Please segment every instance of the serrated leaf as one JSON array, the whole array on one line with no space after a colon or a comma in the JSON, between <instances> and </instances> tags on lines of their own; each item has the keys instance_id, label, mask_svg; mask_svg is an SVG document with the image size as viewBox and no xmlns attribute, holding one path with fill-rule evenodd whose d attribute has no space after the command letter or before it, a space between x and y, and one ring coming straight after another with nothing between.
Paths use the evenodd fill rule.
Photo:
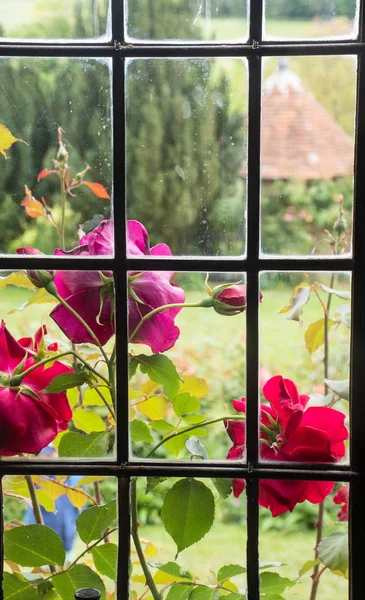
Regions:
<instances>
[{"instance_id":1,"label":"serrated leaf","mask_svg":"<svg viewBox=\"0 0 365 600\"><path fill-rule=\"evenodd\" d=\"M12 133L5 125L1 124L0 125L0 154L2 154L6 159L6 153L5 151L9 149L16 141L26 143L22 140L14 137Z\"/></svg>"},{"instance_id":2,"label":"serrated leaf","mask_svg":"<svg viewBox=\"0 0 365 600\"><path fill-rule=\"evenodd\" d=\"M132 441L137 443L142 442L153 443L154 441L149 428L143 421L136 419L130 423L130 433Z\"/></svg>"},{"instance_id":3,"label":"serrated leaf","mask_svg":"<svg viewBox=\"0 0 365 600\"><path fill-rule=\"evenodd\" d=\"M228 498L232 491L232 479L213 478L212 481L216 488L221 498L225 499Z\"/></svg>"},{"instance_id":4,"label":"serrated leaf","mask_svg":"<svg viewBox=\"0 0 365 600\"><path fill-rule=\"evenodd\" d=\"M308 328L305 333L305 341L307 349L312 353L319 348L320 345L324 344L325 338L325 320L326 319L322 318L317 321L311 324ZM328 331L334 324L335 326L336 322L328 318Z\"/></svg>"},{"instance_id":5,"label":"serrated leaf","mask_svg":"<svg viewBox=\"0 0 365 600\"><path fill-rule=\"evenodd\" d=\"M320 563L320 559L315 559L317 560L308 560L304 563L299 572L298 576L299 578L309 571L311 571L316 565Z\"/></svg>"},{"instance_id":6,"label":"serrated leaf","mask_svg":"<svg viewBox=\"0 0 365 600\"><path fill-rule=\"evenodd\" d=\"M154 582L157 584L161 584L166 585L174 582L185 581L192 581L193 579L192 575L182 567L180 567L177 563L169 562L160 566L154 577Z\"/></svg>"},{"instance_id":7,"label":"serrated leaf","mask_svg":"<svg viewBox=\"0 0 365 600\"><path fill-rule=\"evenodd\" d=\"M98 198L109 199L110 201L110 197L106 189L102 184L86 181L82 183L87 186Z\"/></svg>"},{"instance_id":8,"label":"serrated leaf","mask_svg":"<svg viewBox=\"0 0 365 600\"><path fill-rule=\"evenodd\" d=\"M35 304L52 303L56 302L55 298L50 295L44 288L36 290L29 299L18 307L10 310L7 314L12 314L22 311L29 306Z\"/></svg>"},{"instance_id":9,"label":"serrated leaf","mask_svg":"<svg viewBox=\"0 0 365 600\"><path fill-rule=\"evenodd\" d=\"M167 479L166 477L147 477L146 491L146 495L147 494L155 489L157 486L158 485Z\"/></svg>"},{"instance_id":10,"label":"serrated leaf","mask_svg":"<svg viewBox=\"0 0 365 600\"><path fill-rule=\"evenodd\" d=\"M66 393L69 403L72 409L80 400L80 396L78 388L69 388Z\"/></svg>"},{"instance_id":11,"label":"serrated leaf","mask_svg":"<svg viewBox=\"0 0 365 600\"><path fill-rule=\"evenodd\" d=\"M27 276L26 272L22 271L16 271L18 272L13 272L8 275L4 277L0 277L0 290L5 289L7 285L13 285L17 287L24 288L31 290L35 290L36 289Z\"/></svg>"},{"instance_id":12,"label":"serrated leaf","mask_svg":"<svg viewBox=\"0 0 365 600\"><path fill-rule=\"evenodd\" d=\"M174 430L175 428L173 425L164 420L158 420L151 422L149 425L151 429L165 433L168 433Z\"/></svg>"},{"instance_id":13,"label":"serrated leaf","mask_svg":"<svg viewBox=\"0 0 365 600\"><path fill-rule=\"evenodd\" d=\"M88 375L85 371L81 373L76 373L64 374L56 376L47 387L42 390L42 392L47 393L57 393L65 391L74 387L80 386L85 383L88 379Z\"/></svg>"},{"instance_id":14,"label":"serrated leaf","mask_svg":"<svg viewBox=\"0 0 365 600\"><path fill-rule=\"evenodd\" d=\"M340 531L335 531L323 538L318 547L318 555L323 564L332 571L340 573L346 577L348 576L349 562L348 533L342 530Z\"/></svg>"},{"instance_id":15,"label":"serrated leaf","mask_svg":"<svg viewBox=\"0 0 365 600\"><path fill-rule=\"evenodd\" d=\"M232 564L230 565L226 565L220 568L217 574L217 580L220 584L234 576L239 575L246 573L247 569L246 568L236 564Z\"/></svg>"},{"instance_id":16,"label":"serrated leaf","mask_svg":"<svg viewBox=\"0 0 365 600\"><path fill-rule=\"evenodd\" d=\"M129 356L129 361L128 369L129 375L129 380L132 379L135 374L139 364L137 358Z\"/></svg>"},{"instance_id":17,"label":"serrated leaf","mask_svg":"<svg viewBox=\"0 0 365 600\"><path fill-rule=\"evenodd\" d=\"M290 300L290 306L285 307L278 312L281 313L287 313L286 319L291 320L300 321L303 306L307 303L310 297L311 287L306 283L302 283L294 288L293 294Z\"/></svg>"},{"instance_id":18,"label":"serrated leaf","mask_svg":"<svg viewBox=\"0 0 365 600\"><path fill-rule=\"evenodd\" d=\"M192 587L189 585L183 584L176 584L174 585L170 588L166 597L166 600L188 600Z\"/></svg>"},{"instance_id":19,"label":"serrated leaf","mask_svg":"<svg viewBox=\"0 0 365 600\"><path fill-rule=\"evenodd\" d=\"M116 501L111 501L104 505L100 506L94 506L85 510L79 514L76 520L76 525L79 536L84 543L88 544L92 541L97 540L103 535L105 531L115 523L117 515L116 512Z\"/></svg>"},{"instance_id":20,"label":"serrated leaf","mask_svg":"<svg viewBox=\"0 0 365 600\"><path fill-rule=\"evenodd\" d=\"M53 578L54 587L61 597L65 600L72 599L76 590L84 588L97 588L101 593L101 600L106 600L106 592L104 583L98 575L90 568L84 565L76 565L70 570L60 574Z\"/></svg>"},{"instance_id":21,"label":"serrated leaf","mask_svg":"<svg viewBox=\"0 0 365 600\"><path fill-rule=\"evenodd\" d=\"M207 421L207 415L197 414L195 415L184 415L181 417L184 422L187 423L192 424L196 424L203 423L206 419Z\"/></svg>"},{"instance_id":22,"label":"serrated leaf","mask_svg":"<svg viewBox=\"0 0 365 600\"><path fill-rule=\"evenodd\" d=\"M176 397L173 403L173 406L175 414L180 417L187 414L197 412L200 408L200 404L197 398L189 393L179 393Z\"/></svg>"},{"instance_id":23,"label":"serrated leaf","mask_svg":"<svg viewBox=\"0 0 365 600\"><path fill-rule=\"evenodd\" d=\"M63 566L65 559L65 553L61 539L52 529L44 525L35 524L17 527L5 531L4 536L4 556L22 566L31 567L39 567L49 564Z\"/></svg>"},{"instance_id":24,"label":"serrated leaf","mask_svg":"<svg viewBox=\"0 0 365 600\"><path fill-rule=\"evenodd\" d=\"M208 460L208 455L206 449L198 437L194 436L191 436L186 440L185 445L186 448L192 456L196 456L200 458Z\"/></svg>"},{"instance_id":25,"label":"serrated leaf","mask_svg":"<svg viewBox=\"0 0 365 600\"><path fill-rule=\"evenodd\" d=\"M338 290L328 287L323 284L319 284L320 287L327 293L335 295L343 299L350 299L352 294L348 291Z\"/></svg>"},{"instance_id":26,"label":"serrated leaf","mask_svg":"<svg viewBox=\"0 0 365 600\"><path fill-rule=\"evenodd\" d=\"M179 390L180 393L187 392L193 395L199 399L204 397L204 396L208 395L209 391L208 385L205 379L192 375L184 375L184 379L181 383L180 381Z\"/></svg>"},{"instance_id":27,"label":"serrated leaf","mask_svg":"<svg viewBox=\"0 0 365 600\"><path fill-rule=\"evenodd\" d=\"M265 596L279 595L283 592L289 587L295 586L295 581L285 578L281 577L278 573L268 572L262 572L260 575L260 594Z\"/></svg>"},{"instance_id":28,"label":"serrated leaf","mask_svg":"<svg viewBox=\"0 0 365 600\"><path fill-rule=\"evenodd\" d=\"M349 401L350 392L349 387L349 379L345 380L337 380L323 379L324 383L334 392L341 398L345 399L345 400Z\"/></svg>"},{"instance_id":29,"label":"serrated leaf","mask_svg":"<svg viewBox=\"0 0 365 600\"><path fill-rule=\"evenodd\" d=\"M147 400L139 402L137 406L138 411L147 417L151 420L160 420L164 418L168 410L169 406L168 402L163 395L158 395L154 396L150 396Z\"/></svg>"},{"instance_id":30,"label":"serrated leaf","mask_svg":"<svg viewBox=\"0 0 365 600\"><path fill-rule=\"evenodd\" d=\"M83 405L86 406L105 406L105 405L102 399L94 388L89 388L84 392L83 399ZM110 391L106 386L103 386L101 390L105 398L110 405L112 402Z\"/></svg>"},{"instance_id":31,"label":"serrated leaf","mask_svg":"<svg viewBox=\"0 0 365 600\"><path fill-rule=\"evenodd\" d=\"M117 545L112 543L107 543L102 545L94 547L92 550L92 554L95 566L99 573L108 577L113 580L117 579L116 578L116 573L118 550Z\"/></svg>"},{"instance_id":32,"label":"serrated leaf","mask_svg":"<svg viewBox=\"0 0 365 600\"><path fill-rule=\"evenodd\" d=\"M218 588L214 588L206 586L196 586L193 590L190 596L189 595L189 600L219 600L222 596L221 590Z\"/></svg>"},{"instance_id":33,"label":"serrated leaf","mask_svg":"<svg viewBox=\"0 0 365 600\"><path fill-rule=\"evenodd\" d=\"M209 488L201 482L193 478L187 478L180 480L174 484L165 497L161 512L161 516L166 530L176 543L177 549L177 554L188 547L202 539L210 529L213 523L215 510L215 506L213 494ZM177 505L179 508L178 512L176 509Z\"/></svg>"},{"instance_id":34,"label":"serrated leaf","mask_svg":"<svg viewBox=\"0 0 365 600\"><path fill-rule=\"evenodd\" d=\"M138 360L141 372L148 375L151 380L162 385L167 396L172 402L177 394L179 388L180 378L174 364L167 356L160 354L148 355L138 355Z\"/></svg>"},{"instance_id":35,"label":"serrated leaf","mask_svg":"<svg viewBox=\"0 0 365 600\"><path fill-rule=\"evenodd\" d=\"M83 409L84 408L77 408L73 413L72 418L75 428L76 428L87 433L105 431L105 425L102 419L97 413Z\"/></svg>"},{"instance_id":36,"label":"serrated leaf","mask_svg":"<svg viewBox=\"0 0 365 600\"><path fill-rule=\"evenodd\" d=\"M62 438L59 444L58 451L60 457L96 458L103 457L106 455L108 441L108 434L105 432L94 432L88 435L84 435L74 432L67 432Z\"/></svg>"},{"instance_id":37,"label":"serrated leaf","mask_svg":"<svg viewBox=\"0 0 365 600\"><path fill-rule=\"evenodd\" d=\"M4 571L3 578L3 584L4 600L33 600L37 598L38 594L35 588L30 584L28 582L22 581L15 575L5 572Z\"/></svg>"}]
</instances>

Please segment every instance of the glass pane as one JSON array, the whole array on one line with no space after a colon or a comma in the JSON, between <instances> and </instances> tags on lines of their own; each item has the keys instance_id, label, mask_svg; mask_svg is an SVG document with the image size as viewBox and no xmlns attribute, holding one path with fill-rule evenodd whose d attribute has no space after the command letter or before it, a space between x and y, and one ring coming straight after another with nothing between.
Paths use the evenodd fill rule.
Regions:
<instances>
[{"instance_id":1,"label":"glass pane","mask_svg":"<svg viewBox=\"0 0 365 600\"><path fill-rule=\"evenodd\" d=\"M341 39L356 38L358 34L358 0L350 0L307 0L303 2L298 0L265 0L265 39Z\"/></svg>"},{"instance_id":2,"label":"glass pane","mask_svg":"<svg viewBox=\"0 0 365 600\"><path fill-rule=\"evenodd\" d=\"M140 59L127 62L127 208L129 218L141 221L147 229L153 242L162 240L168 244L174 255L239 255L245 253L246 155L247 125L246 119L247 99L247 80L246 61L239 59L190 59L186 60L158 59Z\"/></svg>"},{"instance_id":3,"label":"glass pane","mask_svg":"<svg viewBox=\"0 0 365 600\"><path fill-rule=\"evenodd\" d=\"M348 539L348 522L349 484L336 482L321 481L271 480L260 480L259 502L260 506L260 536L259 540L260 564L270 563L270 574L261 572L260 579L261 597L265 598L269 590L275 588L285 600L295 600L299 598L311 598L347 600L349 596L348 576L349 564Z\"/></svg>"},{"instance_id":4,"label":"glass pane","mask_svg":"<svg viewBox=\"0 0 365 600\"><path fill-rule=\"evenodd\" d=\"M128 41L139 40L146 42L154 39L160 43L168 42L201 41L209 42L226 41L245 42L248 36L247 15L247 0L177 0L173 2L169 0L125 0L126 9L125 28Z\"/></svg>"},{"instance_id":5,"label":"glass pane","mask_svg":"<svg viewBox=\"0 0 365 600\"><path fill-rule=\"evenodd\" d=\"M260 276L263 299L260 309L260 342L261 442L260 446L262 459L289 462L344 462L348 461L350 332L351 309L350 294L350 275L346 273L265 273Z\"/></svg>"},{"instance_id":6,"label":"glass pane","mask_svg":"<svg viewBox=\"0 0 365 600\"><path fill-rule=\"evenodd\" d=\"M355 57L306 57L276 58L265 60L262 105L261 170L261 240L263 253L284 255L341 254L351 252L353 192L354 130L357 62Z\"/></svg>"},{"instance_id":7,"label":"glass pane","mask_svg":"<svg viewBox=\"0 0 365 600\"><path fill-rule=\"evenodd\" d=\"M130 598L139 597L151 587L146 581L139 559L143 553L156 588L160 593L169 590L170 597L183 599L220 598L220 593L229 594L237 600L244 600L246 589L246 509L245 493L238 501L232 497L232 481L227 479L179 479L139 478L132 482L132 504L131 527L133 542L131 559L133 566L130 585ZM133 512L134 502L138 507L138 512ZM136 550L139 545L140 551L138 557Z\"/></svg>"},{"instance_id":8,"label":"glass pane","mask_svg":"<svg viewBox=\"0 0 365 600\"><path fill-rule=\"evenodd\" d=\"M113 281L111 272L83 271L47 271L34 270L27 272L2 273L0 281L2 317L0 332L0 454L3 457L25 454L33 458L51 444L54 456L65 457L99 458L113 457L115 430L115 395L114 374L115 370L114 337L114 305ZM103 361L110 363L109 372Z\"/></svg>"},{"instance_id":9,"label":"glass pane","mask_svg":"<svg viewBox=\"0 0 365 600\"><path fill-rule=\"evenodd\" d=\"M225 287L228 283L245 280L241 274L210 274L208 283L210 290L204 288L204 273L145 272L130 272L129 327L131 344L130 353L130 392L132 452L140 458L196 460L194 459L225 459L231 443L226 432L228 416L234 412L231 407L232 398L241 398L245 393L245 326L246 286L242 284ZM244 451L243 440L240 455L234 457L242 460ZM244 416L232 416L243 425Z\"/></svg>"},{"instance_id":10,"label":"glass pane","mask_svg":"<svg viewBox=\"0 0 365 600\"><path fill-rule=\"evenodd\" d=\"M100 590L102 599L116 592L116 571L118 550L117 541L117 479L112 477L73 475L69 476L39 475L27 475L7 476L2 479L4 499L4 514L5 532L1 532L4 536L4 569L3 590L5 599L16 596L31 600L38 597L71 599L79 588L91 587ZM52 450L47 449L43 452L52 455Z\"/></svg>"},{"instance_id":11,"label":"glass pane","mask_svg":"<svg viewBox=\"0 0 365 600\"><path fill-rule=\"evenodd\" d=\"M0 135L0 254L15 253L18 248L32 246L47 254L53 254L56 248L70 250L78 246L81 238L92 230L104 219L110 218L110 194L112 181L111 118L111 62L107 59L84 59L0 58L0 77L3 88L1 104Z\"/></svg>"},{"instance_id":12,"label":"glass pane","mask_svg":"<svg viewBox=\"0 0 365 600\"><path fill-rule=\"evenodd\" d=\"M90 39L101 41L107 40L111 37L110 16L110 0L2 0L0 7L0 38L11 39L35 39L39 41L49 41L60 42L71 39L80 41Z\"/></svg>"}]
</instances>

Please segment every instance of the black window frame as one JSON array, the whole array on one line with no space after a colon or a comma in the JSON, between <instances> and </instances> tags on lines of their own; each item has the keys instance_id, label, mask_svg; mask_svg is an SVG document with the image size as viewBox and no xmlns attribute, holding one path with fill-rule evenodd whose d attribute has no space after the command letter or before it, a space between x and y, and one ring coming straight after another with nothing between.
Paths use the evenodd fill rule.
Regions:
<instances>
[{"instance_id":1,"label":"black window frame","mask_svg":"<svg viewBox=\"0 0 365 600\"><path fill-rule=\"evenodd\" d=\"M33 268L75 270L113 270L115 275L117 313L116 319L117 367L117 455L114 461L51 460L30 462L21 459L0 462L0 476L20 474L99 474L117 477L119 518L118 598L125 600L129 594L130 527L129 510L130 478L136 476L149 476L243 477L247 483L247 553L241 560L247 564L247 588L249 600L259 600L258 543L258 482L260 478L323 480L350 482L349 532L350 566L349 600L365 599L365 579L362 555L365 534L364 483L365 429L365 274L365 178L362 165L365 160L365 1L360 0L358 40L324 41L262 41L263 0L251 0L248 41L244 43L219 44L215 43L131 43L123 38L124 8L122 0L112 0L112 40L106 44L87 40L86 43L0 42L0 57L110 57L113 63L112 103L113 107L113 205L115 229L115 258L77 258L18 256L0 256L0 270L9 270ZM125 136L125 99L124 80L125 58L218 57L247 57L249 66L247 225L247 257L215 258L198 257L144 258L126 257L125 228L126 219ZM247 314L247 462L243 464L220 462L163 462L130 458L128 435L128 406L124 399L128 397L127 312L127 271L148 269L165 270L167 260L171 271L246 272L248 293ZM353 247L352 258L328 257L261 257L259 233L260 217L260 140L262 73L262 58L269 56L352 55L358 56ZM351 340L350 461L348 465L331 465L259 463L258 420L259 313L259 275L261 271L350 271L352 275L352 321ZM0 551L0 577L3 569L3 538L1 534ZM0 516L0 533L4 528L1 495Z\"/></svg>"}]
</instances>

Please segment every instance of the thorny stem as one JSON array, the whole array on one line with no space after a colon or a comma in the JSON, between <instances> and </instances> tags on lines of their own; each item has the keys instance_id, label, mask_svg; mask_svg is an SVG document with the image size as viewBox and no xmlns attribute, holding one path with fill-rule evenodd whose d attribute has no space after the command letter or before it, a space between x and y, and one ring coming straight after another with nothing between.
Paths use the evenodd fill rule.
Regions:
<instances>
[{"instance_id":1,"label":"thorny stem","mask_svg":"<svg viewBox=\"0 0 365 600\"><path fill-rule=\"evenodd\" d=\"M98 387L95 387L91 389L93 389L95 390L102 400L105 405L109 411L114 420L115 421L116 421L116 417L115 413L113 409L108 402L103 394Z\"/></svg>"},{"instance_id":2,"label":"thorny stem","mask_svg":"<svg viewBox=\"0 0 365 600\"><path fill-rule=\"evenodd\" d=\"M44 524L40 507L36 493L34 482L30 475L25 475L25 480L27 484L32 504L33 511L36 522L41 525L45 525ZM56 573L54 565L49 565L51 573Z\"/></svg>"},{"instance_id":3,"label":"thorny stem","mask_svg":"<svg viewBox=\"0 0 365 600\"><path fill-rule=\"evenodd\" d=\"M109 535L114 532L119 528L115 527L109 531L105 532L99 539L89 546L71 563L62 573L64 573L70 570L85 554L89 552Z\"/></svg>"},{"instance_id":4,"label":"thorny stem","mask_svg":"<svg viewBox=\"0 0 365 600\"><path fill-rule=\"evenodd\" d=\"M61 189L61 220L59 236L60 234L60 240L61 250L65 250L65 217L66 201L66 197L65 174L65 167L62 168L62 173L60 177Z\"/></svg>"},{"instance_id":5,"label":"thorny stem","mask_svg":"<svg viewBox=\"0 0 365 600\"><path fill-rule=\"evenodd\" d=\"M315 560L319 559L318 558L319 550L319 545L321 541L322 537L323 527L324 505L324 501L319 504L317 527L317 530L315 552ZM320 579L319 578L319 564L315 564L312 575L312 584L310 596L310 600L316 600L317 591Z\"/></svg>"},{"instance_id":6,"label":"thorny stem","mask_svg":"<svg viewBox=\"0 0 365 600\"><path fill-rule=\"evenodd\" d=\"M183 434L201 427L205 427L207 425L213 424L221 421L228 420L244 421L246 418L245 416L231 415L227 415L229 416L220 417L212 420L200 422L189 427L184 428L177 432L172 433L164 438L147 454L146 458L149 458L158 448L169 440L173 438Z\"/></svg>"},{"instance_id":7,"label":"thorny stem","mask_svg":"<svg viewBox=\"0 0 365 600\"><path fill-rule=\"evenodd\" d=\"M137 496L136 483L136 478L131 478L131 530L132 536L136 550L146 581L154 600L161 600L161 597L157 589L150 571L144 556L138 532Z\"/></svg>"}]
</instances>

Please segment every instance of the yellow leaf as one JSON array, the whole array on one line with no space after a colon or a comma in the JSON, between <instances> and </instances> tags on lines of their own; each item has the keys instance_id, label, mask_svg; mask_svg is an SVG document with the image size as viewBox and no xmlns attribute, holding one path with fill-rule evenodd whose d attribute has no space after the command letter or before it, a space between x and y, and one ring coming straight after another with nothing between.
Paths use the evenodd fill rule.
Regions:
<instances>
[{"instance_id":1,"label":"yellow leaf","mask_svg":"<svg viewBox=\"0 0 365 600\"><path fill-rule=\"evenodd\" d=\"M77 408L73 413L72 419L74 424L76 428L86 433L90 433L98 431L105 431L105 425L101 417L97 413L81 408Z\"/></svg>"},{"instance_id":2,"label":"yellow leaf","mask_svg":"<svg viewBox=\"0 0 365 600\"><path fill-rule=\"evenodd\" d=\"M77 388L70 388L72 389L68 389L66 393L67 395L68 400L71 407L72 408L78 403L80 398L79 396L79 392Z\"/></svg>"},{"instance_id":3,"label":"yellow leaf","mask_svg":"<svg viewBox=\"0 0 365 600\"><path fill-rule=\"evenodd\" d=\"M0 290L5 289L7 285L14 285L14 286L28 289L32 290L36 289L34 285L29 280L25 271L15 271L4 277L0 277Z\"/></svg>"},{"instance_id":4,"label":"yellow leaf","mask_svg":"<svg viewBox=\"0 0 365 600\"><path fill-rule=\"evenodd\" d=\"M198 398L202 398L209 393L209 389L206 380L192 375L187 375L183 377L184 382L180 382L179 393L188 392Z\"/></svg>"},{"instance_id":5,"label":"yellow leaf","mask_svg":"<svg viewBox=\"0 0 365 600\"><path fill-rule=\"evenodd\" d=\"M147 382L142 385L142 389L141 390L143 395L147 395L148 396L152 393L158 388L160 384L157 383L152 381L153 380L148 380Z\"/></svg>"},{"instance_id":6,"label":"yellow leaf","mask_svg":"<svg viewBox=\"0 0 365 600\"><path fill-rule=\"evenodd\" d=\"M55 501L43 490L38 488L37 492L37 496L39 504L44 507L46 511L55 513Z\"/></svg>"},{"instance_id":7,"label":"yellow leaf","mask_svg":"<svg viewBox=\"0 0 365 600\"><path fill-rule=\"evenodd\" d=\"M135 409L132 407L130 407L129 410L129 420L132 421L133 421L136 413Z\"/></svg>"},{"instance_id":8,"label":"yellow leaf","mask_svg":"<svg viewBox=\"0 0 365 600\"><path fill-rule=\"evenodd\" d=\"M56 450L58 450L59 445L62 438L68 431L69 430L67 430L59 433L55 439L54 439L52 443Z\"/></svg>"},{"instance_id":9,"label":"yellow leaf","mask_svg":"<svg viewBox=\"0 0 365 600\"><path fill-rule=\"evenodd\" d=\"M223 584L226 589L228 589L233 592L238 592L238 588L233 582L228 580L229 581L225 581L224 584Z\"/></svg>"},{"instance_id":10,"label":"yellow leaf","mask_svg":"<svg viewBox=\"0 0 365 600\"><path fill-rule=\"evenodd\" d=\"M168 401L162 396L152 396L143 402L139 402L136 407L140 413L146 416L151 420L156 420L163 419L167 412L169 405Z\"/></svg>"},{"instance_id":11,"label":"yellow leaf","mask_svg":"<svg viewBox=\"0 0 365 600\"><path fill-rule=\"evenodd\" d=\"M131 579L135 582L137 583L141 583L145 584L146 582L144 575L140 575L136 574L137 575L132 575Z\"/></svg>"},{"instance_id":12,"label":"yellow leaf","mask_svg":"<svg viewBox=\"0 0 365 600\"><path fill-rule=\"evenodd\" d=\"M149 556L154 556L158 553L158 549L156 547L152 542L144 540L141 539L141 542L146 545L145 546L143 551L144 553L145 554Z\"/></svg>"},{"instance_id":13,"label":"yellow leaf","mask_svg":"<svg viewBox=\"0 0 365 600\"><path fill-rule=\"evenodd\" d=\"M325 322L324 318L323 318L311 324L308 328L305 333L305 341L307 349L311 352L317 350L320 345L324 344L325 334ZM328 321L328 329L337 323L330 319Z\"/></svg>"},{"instance_id":14,"label":"yellow leaf","mask_svg":"<svg viewBox=\"0 0 365 600\"><path fill-rule=\"evenodd\" d=\"M26 143L22 140L14 137L10 130L6 127L4 125L0 124L0 154L2 154L7 159L6 155L5 150L9 149L14 143L18 141L21 142Z\"/></svg>"},{"instance_id":15,"label":"yellow leaf","mask_svg":"<svg viewBox=\"0 0 365 600\"><path fill-rule=\"evenodd\" d=\"M66 491L66 495L69 500L73 506L74 506L80 510L83 508L87 501L86 497L82 492L77 490L78 489L71 490L73 489L69 489L67 490Z\"/></svg>"},{"instance_id":16,"label":"yellow leaf","mask_svg":"<svg viewBox=\"0 0 365 600\"><path fill-rule=\"evenodd\" d=\"M88 406L104 406L104 403L102 399L94 388L90 388L85 391L83 399L83 405ZM100 390L103 395L109 404L113 405L112 404L111 394L109 389L105 386L100 386L101 388Z\"/></svg>"},{"instance_id":17,"label":"yellow leaf","mask_svg":"<svg viewBox=\"0 0 365 600\"><path fill-rule=\"evenodd\" d=\"M83 477L78 481L77 486L87 485L91 483L100 482L109 478L106 476L86 476L84 477Z\"/></svg>"}]
</instances>

